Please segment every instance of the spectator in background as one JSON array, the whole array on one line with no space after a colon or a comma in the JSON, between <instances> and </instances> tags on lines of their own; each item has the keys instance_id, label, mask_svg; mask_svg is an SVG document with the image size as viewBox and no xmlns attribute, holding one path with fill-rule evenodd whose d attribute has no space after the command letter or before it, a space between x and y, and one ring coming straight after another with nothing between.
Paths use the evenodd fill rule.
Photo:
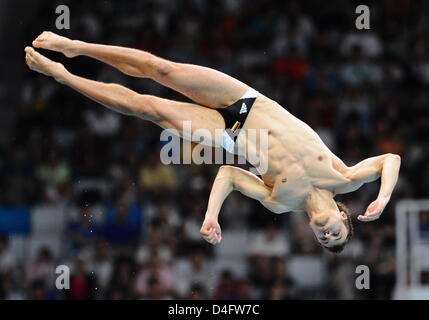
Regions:
<instances>
[{"instance_id":1,"label":"spectator in background","mask_svg":"<svg viewBox=\"0 0 429 320\"><path fill-rule=\"evenodd\" d=\"M108 288L109 281L112 276L113 270L113 253L108 243L99 238L95 242L94 256L92 264L92 271L93 269L96 276L99 287L98 291L102 293L106 292L107 286Z\"/></svg>"},{"instance_id":2,"label":"spectator in background","mask_svg":"<svg viewBox=\"0 0 429 320\"><path fill-rule=\"evenodd\" d=\"M54 282L55 270L55 266L52 254L50 250L45 247L39 248L39 250L34 260L27 264L25 271L25 276L26 282L31 284L36 280L42 281L45 289L53 287Z\"/></svg>"},{"instance_id":3,"label":"spectator in background","mask_svg":"<svg viewBox=\"0 0 429 320\"><path fill-rule=\"evenodd\" d=\"M187 296L185 296L185 299L190 300L206 300L208 296L207 295L203 285L202 285L198 283L195 283L191 285L189 292Z\"/></svg>"},{"instance_id":4,"label":"spectator in background","mask_svg":"<svg viewBox=\"0 0 429 320\"><path fill-rule=\"evenodd\" d=\"M138 187L137 189L136 184L133 179L128 178L127 180L122 183L118 182L120 183L120 189L119 187L120 193L120 201L125 204L129 206L130 206L139 202Z\"/></svg>"},{"instance_id":5,"label":"spectator in background","mask_svg":"<svg viewBox=\"0 0 429 320\"><path fill-rule=\"evenodd\" d=\"M112 276L107 287L106 294L104 298L113 300L136 299L135 282L135 278L137 274L136 265L135 261L130 257L126 255L120 255L115 258L114 265Z\"/></svg>"},{"instance_id":6,"label":"spectator in background","mask_svg":"<svg viewBox=\"0 0 429 320\"><path fill-rule=\"evenodd\" d=\"M275 256L280 257L285 257L289 250L289 245L284 233L280 232L279 226L271 223L264 229L264 231L259 233L253 238L249 248L248 254L251 258L257 256L261 256L271 257Z\"/></svg>"},{"instance_id":7,"label":"spectator in background","mask_svg":"<svg viewBox=\"0 0 429 320\"><path fill-rule=\"evenodd\" d=\"M421 212L421 216L420 228L419 233L420 231L420 238L428 238L429 234L429 211L425 211Z\"/></svg>"},{"instance_id":8,"label":"spectator in background","mask_svg":"<svg viewBox=\"0 0 429 320\"><path fill-rule=\"evenodd\" d=\"M4 204L17 205L27 204L37 202L35 201L40 194L36 191L38 186L34 179L35 171L34 167L28 160L29 157L26 151L17 146L13 146L1 164L1 173L3 178L0 181L3 191L0 195L0 199Z\"/></svg>"},{"instance_id":9,"label":"spectator in background","mask_svg":"<svg viewBox=\"0 0 429 320\"><path fill-rule=\"evenodd\" d=\"M429 51L427 48L426 51L422 60L423 61L418 62L418 64L415 69L415 71L423 83L424 82L426 85L429 84Z\"/></svg>"},{"instance_id":10,"label":"spectator in background","mask_svg":"<svg viewBox=\"0 0 429 320\"><path fill-rule=\"evenodd\" d=\"M250 257L249 258L249 273L248 277L250 280L254 288L258 290L258 292L262 292L271 284L272 276L272 272L270 262L270 257L263 255L255 255Z\"/></svg>"},{"instance_id":11,"label":"spectator in background","mask_svg":"<svg viewBox=\"0 0 429 320\"><path fill-rule=\"evenodd\" d=\"M331 262L334 269L334 274L332 278L332 282L328 283L329 290L333 298L339 299L349 300L357 298L357 291L355 283L349 281L349 279L353 279L356 275L356 265L352 258L346 257L334 257L333 261Z\"/></svg>"},{"instance_id":12,"label":"spectator in background","mask_svg":"<svg viewBox=\"0 0 429 320\"><path fill-rule=\"evenodd\" d=\"M274 73L283 74L289 77L292 84L298 84L302 83L307 72L307 65L305 60L300 56L297 46L291 45L286 56L287 57L279 57L275 59L272 66Z\"/></svg>"},{"instance_id":13,"label":"spectator in background","mask_svg":"<svg viewBox=\"0 0 429 320\"><path fill-rule=\"evenodd\" d=\"M49 202L53 203L57 202L67 195L69 192L68 184L70 180L70 169L68 164L64 161L60 161L57 151L51 150L48 154L48 158L37 167L36 171L36 175L39 180L45 185L45 196L48 201Z\"/></svg>"},{"instance_id":14,"label":"spectator in background","mask_svg":"<svg viewBox=\"0 0 429 320\"><path fill-rule=\"evenodd\" d=\"M308 227L308 218L303 216L295 216L291 217L292 219L291 225L289 229L291 233L291 253L296 254L307 254L316 253L320 252L320 246L315 242L312 234Z\"/></svg>"},{"instance_id":15,"label":"spectator in background","mask_svg":"<svg viewBox=\"0 0 429 320\"><path fill-rule=\"evenodd\" d=\"M400 155L403 155L406 147L406 142L397 131L393 131L387 132L385 133L380 136L377 142L377 146L378 152L382 152L391 153L395 152Z\"/></svg>"},{"instance_id":16,"label":"spectator in background","mask_svg":"<svg viewBox=\"0 0 429 320\"><path fill-rule=\"evenodd\" d=\"M80 258L77 258L74 263L74 267L72 272L70 276L70 289L65 291L65 295L66 299L71 300L91 300L95 299L96 295L97 287L95 275L87 272L86 267L85 261Z\"/></svg>"},{"instance_id":17,"label":"spectator in background","mask_svg":"<svg viewBox=\"0 0 429 320\"><path fill-rule=\"evenodd\" d=\"M150 277L147 282L147 294L143 297L141 298L145 299L152 300L171 299L171 297L167 295L165 295L165 289L161 284L158 278L156 277Z\"/></svg>"},{"instance_id":18,"label":"spectator in background","mask_svg":"<svg viewBox=\"0 0 429 320\"><path fill-rule=\"evenodd\" d=\"M9 246L9 239L6 235L0 234L0 299L7 299L9 291L12 285L12 280L13 272L15 265L15 258Z\"/></svg>"},{"instance_id":19,"label":"spectator in background","mask_svg":"<svg viewBox=\"0 0 429 320\"><path fill-rule=\"evenodd\" d=\"M138 238L139 233L138 226L132 224L128 217L128 212L129 208L121 202L118 202L115 207L113 220L109 220L104 223L102 233L105 240L114 248L118 250L126 250L135 245Z\"/></svg>"},{"instance_id":20,"label":"spectator in background","mask_svg":"<svg viewBox=\"0 0 429 320\"><path fill-rule=\"evenodd\" d=\"M57 151L51 150L48 154L46 161L39 165L37 169L37 177L43 182L48 185L52 186L57 187L64 183L68 182L70 178L70 170L68 165L65 161L60 161Z\"/></svg>"},{"instance_id":21,"label":"spectator in background","mask_svg":"<svg viewBox=\"0 0 429 320\"><path fill-rule=\"evenodd\" d=\"M147 242L140 246L136 254L136 259L138 263L145 264L149 262L151 256L156 255L158 260L159 258L162 263L170 263L173 257L173 253L170 247L164 243L162 235L162 230L158 223L157 224L155 220L151 225L148 232L149 236Z\"/></svg>"},{"instance_id":22,"label":"spectator in background","mask_svg":"<svg viewBox=\"0 0 429 320\"><path fill-rule=\"evenodd\" d=\"M213 273L207 259L206 255L202 249L195 248L194 250L189 253L189 258L185 260L179 261L175 263L174 268L175 273L176 277L176 287L177 291L180 296L184 296L188 293L190 289L193 284L198 283L203 286L205 291L210 295L213 287ZM210 291L207 289L211 289Z\"/></svg>"},{"instance_id":23,"label":"spectator in background","mask_svg":"<svg viewBox=\"0 0 429 320\"><path fill-rule=\"evenodd\" d=\"M352 51L349 60L343 67L340 73L342 78L343 82L353 87L361 87L366 84L369 84L375 82L380 81L381 74L379 69L371 63L363 54L362 49L360 46L357 45L352 47Z\"/></svg>"},{"instance_id":24,"label":"spectator in background","mask_svg":"<svg viewBox=\"0 0 429 320\"><path fill-rule=\"evenodd\" d=\"M294 299L294 296L292 295L290 285L286 282L281 281L277 281L272 284L272 285L268 287L267 292L263 297L263 299L272 300L287 300Z\"/></svg>"},{"instance_id":25,"label":"spectator in background","mask_svg":"<svg viewBox=\"0 0 429 320\"><path fill-rule=\"evenodd\" d=\"M271 285L273 281L273 265L275 264L270 261L275 258L282 260L284 259L289 251L289 246L285 238L276 225L270 223L263 232L256 236L249 248L248 253L248 259L250 267L249 270L249 279L260 294L268 289L266 288ZM277 265L276 268L280 268Z\"/></svg>"},{"instance_id":26,"label":"spectator in background","mask_svg":"<svg viewBox=\"0 0 429 320\"><path fill-rule=\"evenodd\" d=\"M232 274L229 270L224 270L221 274L217 283L217 285L214 291L213 298L216 299L228 300L232 299L234 295L235 285L235 281Z\"/></svg>"},{"instance_id":27,"label":"spectator in background","mask_svg":"<svg viewBox=\"0 0 429 320\"><path fill-rule=\"evenodd\" d=\"M73 172L74 176L80 178L82 177L99 178L103 177L107 170L108 163L106 157L106 150L105 146L95 135L90 132L89 128L78 127L74 135L76 135L70 148L70 162L73 167Z\"/></svg>"},{"instance_id":28,"label":"spectator in background","mask_svg":"<svg viewBox=\"0 0 429 320\"><path fill-rule=\"evenodd\" d=\"M248 300L253 299L255 298L252 291L252 287L250 282L246 279L243 278L236 281L235 288L234 298L238 300Z\"/></svg>"},{"instance_id":29,"label":"spectator in background","mask_svg":"<svg viewBox=\"0 0 429 320\"><path fill-rule=\"evenodd\" d=\"M46 300L48 296L45 282L41 279L36 279L31 282L29 292L28 299L33 300Z\"/></svg>"},{"instance_id":30,"label":"spectator in background","mask_svg":"<svg viewBox=\"0 0 429 320\"><path fill-rule=\"evenodd\" d=\"M175 284L174 276L170 267L165 262L161 260L159 256L154 252L151 256L149 262L146 264L142 264L140 271L137 277L136 284L136 292L139 297L149 297L153 294L151 291L151 287L156 287L157 293L160 297L171 297L174 290Z\"/></svg>"},{"instance_id":31,"label":"spectator in background","mask_svg":"<svg viewBox=\"0 0 429 320\"><path fill-rule=\"evenodd\" d=\"M120 129L121 122L121 118L118 114L97 106L98 107L91 108L86 111L84 116L87 125L89 129L94 135L102 137L107 137L112 136L118 133Z\"/></svg>"},{"instance_id":32,"label":"spectator in background","mask_svg":"<svg viewBox=\"0 0 429 320\"><path fill-rule=\"evenodd\" d=\"M139 177L139 184L144 192L148 192L152 194L166 194L175 191L177 187L177 180L176 173L172 166L167 166L161 163L159 159L159 155L157 152L153 152L148 156L150 157L148 163L142 167L141 166Z\"/></svg>"},{"instance_id":33,"label":"spectator in background","mask_svg":"<svg viewBox=\"0 0 429 320\"><path fill-rule=\"evenodd\" d=\"M286 265L286 259L285 259L278 257L273 257L270 262L271 262L272 278L271 282L281 281L285 281L291 284L292 284L293 280L289 277Z\"/></svg>"},{"instance_id":34,"label":"spectator in background","mask_svg":"<svg viewBox=\"0 0 429 320\"><path fill-rule=\"evenodd\" d=\"M94 220L92 214L92 208L86 207L82 207L79 213L78 221L71 223L69 228L72 248L73 251L78 251L91 246L94 242L98 235L99 236L101 231L99 226Z\"/></svg>"},{"instance_id":35,"label":"spectator in background","mask_svg":"<svg viewBox=\"0 0 429 320\"><path fill-rule=\"evenodd\" d=\"M122 119L119 114L113 113L103 108L98 108L98 106L91 106L84 114L84 119L86 123L89 137L85 135L84 139L89 140L88 146L92 143L96 146L92 151L86 155L85 160L90 166L99 167L97 168L89 168L88 173L93 174L98 171L94 170L95 169L100 170L100 176L103 176L102 170L106 170L109 163L108 159L112 146L111 142L113 138L118 136L120 132Z\"/></svg>"},{"instance_id":36,"label":"spectator in background","mask_svg":"<svg viewBox=\"0 0 429 320\"><path fill-rule=\"evenodd\" d=\"M366 30L362 32L351 32L345 35L344 39L340 45L340 50L343 55L350 55L358 47L364 57L377 57L382 53L383 47L378 34L371 31Z\"/></svg>"},{"instance_id":37,"label":"spectator in background","mask_svg":"<svg viewBox=\"0 0 429 320\"><path fill-rule=\"evenodd\" d=\"M176 233L183 223L182 219L179 215L178 210L181 207L176 203L169 203L169 199L160 199L157 202L150 204L145 208L144 213L144 222L149 223L149 230L157 230L159 234L159 239L166 244L170 246L174 245L176 241L169 235Z\"/></svg>"},{"instance_id":38,"label":"spectator in background","mask_svg":"<svg viewBox=\"0 0 429 320\"><path fill-rule=\"evenodd\" d=\"M249 216L253 208L252 203L248 201L242 194L238 193L231 193L226 200L223 206L222 211L223 226L229 230L244 231L242 230L247 229ZM260 212L257 213L260 214Z\"/></svg>"},{"instance_id":39,"label":"spectator in background","mask_svg":"<svg viewBox=\"0 0 429 320\"><path fill-rule=\"evenodd\" d=\"M4 276L8 276L12 274L13 269L15 265L15 258L11 249L9 245L9 240L8 236L1 234L0 235L0 275Z\"/></svg>"},{"instance_id":40,"label":"spectator in background","mask_svg":"<svg viewBox=\"0 0 429 320\"><path fill-rule=\"evenodd\" d=\"M271 258L271 276L270 283L268 287L268 299L294 299L295 295L295 290L294 283L291 277L289 276L286 265L286 260L278 257Z\"/></svg>"},{"instance_id":41,"label":"spectator in background","mask_svg":"<svg viewBox=\"0 0 429 320\"><path fill-rule=\"evenodd\" d=\"M370 281L373 288L372 292L368 292L367 298L374 299L391 299L393 290L395 283L395 251L393 246L388 246L387 243L395 241L395 234L394 229L386 225L382 229L382 230L370 238L370 243L364 247L366 247L365 253L363 259L365 265L371 265L371 277Z\"/></svg>"},{"instance_id":42,"label":"spectator in background","mask_svg":"<svg viewBox=\"0 0 429 320\"><path fill-rule=\"evenodd\" d=\"M199 243L201 239L200 231L202 219L201 214L206 210L204 201L194 201L188 205L189 209L183 222L183 233L182 237L184 242L185 242L184 246L191 246L196 243Z\"/></svg>"}]
</instances>

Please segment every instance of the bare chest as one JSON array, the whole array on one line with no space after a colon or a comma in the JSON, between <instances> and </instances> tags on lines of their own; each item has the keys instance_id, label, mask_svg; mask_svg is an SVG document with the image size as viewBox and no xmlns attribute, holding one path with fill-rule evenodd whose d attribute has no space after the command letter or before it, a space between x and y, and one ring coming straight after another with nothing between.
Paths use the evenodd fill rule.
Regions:
<instances>
[{"instance_id":1,"label":"bare chest","mask_svg":"<svg viewBox=\"0 0 429 320\"><path fill-rule=\"evenodd\" d=\"M269 181L272 183L272 192L271 196L273 201L280 203L291 211L300 207L303 200L307 197L311 190L311 183L304 169L299 165L292 165L288 168L283 170L274 177L270 177Z\"/></svg>"},{"instance_id":2,"label":"bare chest","mask_svg":"<svg viewBox=\"0 0 429 320\"><path fill-rule=\"evenodd\" d=\"M272 199L277 202L281 203L286 206L291 210L296 209L301 209L303 202L315 187L325 189L329 189L341 182L341 178L332 166L332 160L327 153L320 152L318 153L310 153L298 161L289 161L285 160L282 165L282 169L279 170L273 175L266 177L270 182L272 186Z\"/></svg>"}]
</instances>

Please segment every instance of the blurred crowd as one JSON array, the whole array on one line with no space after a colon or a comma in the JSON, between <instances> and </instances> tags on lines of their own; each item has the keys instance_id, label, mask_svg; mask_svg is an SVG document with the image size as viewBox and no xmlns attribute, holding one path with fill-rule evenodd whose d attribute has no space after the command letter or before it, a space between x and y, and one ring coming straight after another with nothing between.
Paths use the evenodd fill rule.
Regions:
<instances>
[{"instance_id":1,"label":"blurred crowd","mask_svg":"<svg viewBox=\"0 0 429 320\"><path fill-rule=\"evenodd\" d=\"M61 250L56 252L44 244L24 259L16 257L11 247L11 234L0 237L0 297L8 299L212 299L391 299L395 283L395 236L394 205L398 198L423 198L429 195L429 56L429 20L423 15L425 2L400 0L370 2L371 30L355 29L355 2L337 0L324 3L309 1L254 1L251 5L243 0L81 1L61 1L71 7L71 29L58 32L74 39L139 48L171 60L209 66L234 76L274 100L315 129L330 149L350 166L368 157L390 152L402 155L402 167L399 181L391 201L379 221L363 224L356 219L376 197L379 183L373 183L354 193L337 197L350 208L355 226L355 237L340 255L325 252L314 239L306 215L295 213L277 215L270 213L255 201L234 193L226 201L219 216L225 242L214 248L199 237L211 185L219 166L201 165L164 165L159 161L160 129L148 122L114 113L48 78L31 72L26 73L10 144L2 146L0 162L0 205L61 208L65 220ZM99 81L119 83L139 92L184 101L184 97L149 80L128 77L108 66L85 57L68 60L52 52L47 55L61 62L74 73ZM29 30L27 44L42 30L56 31L52 16L56 2L42 1L35 18L25 26ZM361 264L369 265L371 272L371 290L356 290L355 285L355 267ZM70 290L55 290L55 267L61 264L71 267Z\"/></svg>"}]
</instances>

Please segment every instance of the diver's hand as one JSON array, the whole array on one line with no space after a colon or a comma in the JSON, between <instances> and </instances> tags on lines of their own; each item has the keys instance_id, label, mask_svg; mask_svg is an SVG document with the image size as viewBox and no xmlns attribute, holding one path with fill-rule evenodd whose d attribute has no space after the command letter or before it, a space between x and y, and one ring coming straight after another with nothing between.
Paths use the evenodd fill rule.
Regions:
<instances>
[{"instance_id":1,"label":"diver's hand","mask_svg":"<svg viewBox=\"0 0 429 320\"><path fill-rule=\"evenodd\" d=\"M221 233L221 229L217 219L211 218L206 217L204 221L200 230L200 232L203 238L208 242L214 245L220 243L222 238Z\"/></svg>"},{"instance_id":2,"label":"diver's hand","mask_svg":"<svg viewBox=\"0 0 429 320\"><path fill-rule=\"evenodd\" d=\"M378 219L389 201L389 198L379 197L369 205L364 215L359 215L357 219L364 222L368 222L373 221Z\"/></svg>"}]
</instances>

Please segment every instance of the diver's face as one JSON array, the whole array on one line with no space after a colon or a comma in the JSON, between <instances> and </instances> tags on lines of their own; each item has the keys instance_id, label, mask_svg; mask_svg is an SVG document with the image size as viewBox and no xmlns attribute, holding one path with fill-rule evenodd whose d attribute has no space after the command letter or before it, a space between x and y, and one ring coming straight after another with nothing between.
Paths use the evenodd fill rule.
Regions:
<instances>
[{"instance_id":1,"label":"diver's face","mask_svg":"<svg viewBox=\"0 0 429 320\"><path fill-rule=\"evenodd\" d=\"M344 212L335 211L329 213L316 215L310 222L310 226L314 233L318 241L325 247L331 247L335 246L340 245L346 240L348 233L347 229L344 222L348 218Z\"/></svg>"}]
</instances>

